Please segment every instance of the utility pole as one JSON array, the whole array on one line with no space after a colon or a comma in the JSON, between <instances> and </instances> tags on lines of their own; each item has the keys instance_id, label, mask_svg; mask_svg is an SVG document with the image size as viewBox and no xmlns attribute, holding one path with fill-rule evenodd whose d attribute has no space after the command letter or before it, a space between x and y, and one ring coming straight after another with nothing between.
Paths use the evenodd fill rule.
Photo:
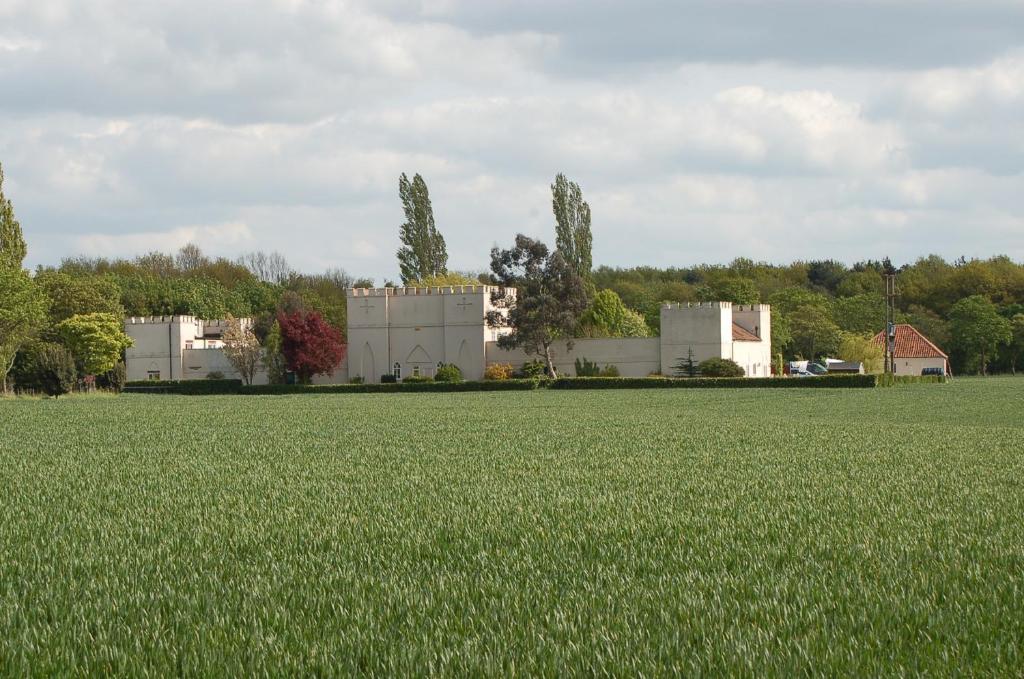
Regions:
<instances>
[{"instance_id":1,"label":"utility pole","mask_svg":"<svg viewBox=\"0 0 1024 679\"><path fill-rule=\"evenodd\" d=\"M884 370L886 374L895 374L895 358L894 353L895 349L896 313L896 306L895 299L898 293L895 273L887 273L883 276L885 280L885 321Z\"/></svg>"}]
</instances>

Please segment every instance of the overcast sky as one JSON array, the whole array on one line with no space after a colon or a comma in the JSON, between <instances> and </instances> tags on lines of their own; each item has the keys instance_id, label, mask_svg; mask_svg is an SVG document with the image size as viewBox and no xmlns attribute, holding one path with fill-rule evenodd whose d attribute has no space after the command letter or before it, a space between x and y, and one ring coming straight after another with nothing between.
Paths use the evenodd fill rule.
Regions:
<instances>
[{"instance_id":1,"label":"overcast sky","mask_svg":"<svg viewBox=\"0 0 1024 679\"><path fill-rule=\"evenodd\" d=\"M29 264L54 263L68 254L127 256L195 241L212 255L276 249L301 271L340 266L359 276L397 279L398 175L418 172L425 176L454 270L485 270L491 245L510 243L517 231L554 241L549 184L560 170L579 183L593 209L594 264L679 266L730 261L739 256L778 262L812 258L912 260L924 254L1024 257L1024 1L828 0L743 1L593 0L174 0L0 0L0 158L7 176L5 187L29 240Z\"/></svg>"}]
</instances>

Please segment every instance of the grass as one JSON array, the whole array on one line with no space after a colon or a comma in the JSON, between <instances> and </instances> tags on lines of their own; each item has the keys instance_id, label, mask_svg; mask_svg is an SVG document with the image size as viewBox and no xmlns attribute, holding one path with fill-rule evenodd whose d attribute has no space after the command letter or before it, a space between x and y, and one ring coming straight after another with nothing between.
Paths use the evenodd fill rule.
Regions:
<instances>
[{"instance_id":1,"label":"grass","mask_svg":"<svg viewBox=\"0 0 1024 679\"><path fill-rule=\"evenodd\" d=\"M1005 378L876 390L681 390L225 397L138 396L0 402L0 674L401 674L890 675L915 674L1020 675L1024 651L1024 380Z\"/></svg>"}]
</instances>

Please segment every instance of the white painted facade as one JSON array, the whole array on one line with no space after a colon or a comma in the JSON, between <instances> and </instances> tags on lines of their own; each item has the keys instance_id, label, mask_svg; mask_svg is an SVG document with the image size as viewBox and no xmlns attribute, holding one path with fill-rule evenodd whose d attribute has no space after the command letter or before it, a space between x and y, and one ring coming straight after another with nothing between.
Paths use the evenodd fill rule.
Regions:
<instances>
[{"instance_id":1,"label":"white painted facade","mask_svg":"<svg viewBox=\"0 0 1024 679\"><path fill-rule=\"evenodd\" d=\"M428 288L404 288L350 289L347 298L348 325L346 358L333 375L314 377L314 383L342 383L358 377L367 382L378 382L384 374L433 376L441 363L458 365L466 380L481 380L488 364L510 364L515 368L536 358L519 349L508 351L497 346L498 335L511 330L488 327L486 316L497 309L490 300L494 287L477 285ZM617 367L621 376L674 375L674 367L691 353L696 363L712 357L734 359L750 378L771 375L771 315L769 305L744 306L721 302L696 304L665 304L661 310L661 336L652 338L587 338L574 340L571 350L563 340L553 346L554 363L560 375L574 375L576 358ZM223 354L221 337L225 321L206 321L189 316L126 318L125 329L135 342L126 352L128 380L163 379L202 379L212 372L221 372L226 377L239 377ZM266 383L268 377L263 369L257 373L255 383Z\"/></svg>"},{"instance_id":2,"label":"white painted facade","mask_svg":"<svg viewBox=\"0 0 1024 679\"><path fill-rule=\"evenodd\" d=\"M482 380L486 362L486 344L508 329L498 330L487 326L486 317L489 312L497 310L491 301L492 286L468 285L426 288L404 288L350 289L348 295L348 358L349 374L369 382L379 382L383 374L394 374L401 378L409 376L433 376L441 363L458 365L466 380Z\"/></svg>"},{"instance_id":3,"label":"white painted facade","mask_svg":"<svg viewBox=\"0 0 1024 679\"><path fill-rule=\"evenodd\" d=\"M934 357L907 357L903 358L897 357L894 361L894 374L899 375L920 376L924 368L937 369L941 369L945 375L948 371L948 360L943 357L936 356Z\"/></svg>"}]
</instances>

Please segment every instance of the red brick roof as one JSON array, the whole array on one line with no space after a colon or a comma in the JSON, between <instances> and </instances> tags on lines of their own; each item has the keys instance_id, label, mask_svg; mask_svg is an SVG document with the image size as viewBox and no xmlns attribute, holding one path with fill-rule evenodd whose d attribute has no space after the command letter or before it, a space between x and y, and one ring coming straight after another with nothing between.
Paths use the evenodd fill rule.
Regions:
<instances>
[{"instance_id":1,"label":"red brick roof","mask_svg":"<svg viewBox=\"0 0 1024 679\"><path fill-rule=\"evenodd\" d=\"M761 341L759 337L734 322L732 325L732 337L733 341L752 341L756 342Z\"/></svg>"},{"instance_id":2,"label":"red brick roof","mask_svg":"<svg viewBox=\"0 0 1024 679\"><path fill-rule=\"evenodd\" d=\"M897 324L895 328L895 340L894 357L898 359L903 358L928 358L935 357L948 358L946 354L910 324ZM873 338L875 343L884 345L884 331L879 333Z\"/></svg>"}]
</instances>

